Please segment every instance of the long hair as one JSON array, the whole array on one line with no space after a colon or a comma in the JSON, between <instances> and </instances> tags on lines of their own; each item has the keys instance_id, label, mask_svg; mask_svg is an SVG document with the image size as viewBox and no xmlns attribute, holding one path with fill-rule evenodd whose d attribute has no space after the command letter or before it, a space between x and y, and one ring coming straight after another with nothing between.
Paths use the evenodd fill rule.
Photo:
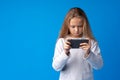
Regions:
<instances>
[{"instance_id":1,"label":"long hair","mask_svg":"<svg viewBox=\"0 0 120 80\"><path fill-rule=\"evenodd\" d=\"M91 39L95 40L94 35L93 37L92 32L88 21L87 17L85 13L82 9L75 7L76 8L71 8L68 12L64 20L62 27L60 31L59 38L64 38L68 35L70 34L68 26L69 26L70 22L71 19L75 17L79 17L83 18L83 36L87 37Z\"/></svg>"}]
</instances>

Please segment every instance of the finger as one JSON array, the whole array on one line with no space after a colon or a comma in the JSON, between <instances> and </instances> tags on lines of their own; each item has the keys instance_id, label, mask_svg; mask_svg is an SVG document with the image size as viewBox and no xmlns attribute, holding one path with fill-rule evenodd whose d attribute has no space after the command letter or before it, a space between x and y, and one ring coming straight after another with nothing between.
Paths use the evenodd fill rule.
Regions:
<instances>
[{"instance_id":1,"label":"finger","mask_svg":"<svg viewBox=\"0 0 120 80\"><path fill-rule=\"evenodd\" d=\"M85 46L81 46L81 48L85 48L87 49L89 48Z\"/></svg>"},{"instance_id":2,"label":"finger","mask_svg":"<svg viewBox=\"0 0 120 80\"><path fill-rule=\"evenodd\" d=\"M89 50L86 48L81 48L84 50Z\"/></svg>"},{"instance_id":3,"label":"finger","mask_svg":"<svg viewBox=\"0 0 120 80\"><path fill-rule=\"evenodd\" d=\"M70 45L66 45L66 47L70 47Z\"/></svg>"},{"instance_id":4,"label":"finger","mask_svg":"<svg viewBox=\"0 0 120 80\"><path fill-rule=\"evenodd\" d=\"M69 49L72 48L68 45L65 45L64 47L65 49Z\"/></svg>"},{"instance_id":5,"label":"finger","mask_svg":"<svg viewBox=\"0 0 120 80\"><path fill-rule=\"evenodd\" d=\"M68 41L66 41L67 46L68 45L70 45L72 44Z\"/></svg>"},{"instance_id":6,"label":"finger","mask_svg":"<svg viewBox=\"0 0 120 80\"><path fill-rule=\"evenodd\" d=\"M80 47L85 48L87 46L82 46Z\"/></svg>"},{"instance_id":7,"label":"finger","mask_svg":"<svg viewBox=\"0 0 120 80\"><path fill-rule=\"evenodd\" d=\"M88 43L82 43L79 45L88 45Z\"/></svg>"},{"instance_id":8,"label":"finger","mask_svg":"<svg viewBox=\"0 0 120 80\"><path fill-rule=\"evenodd\" d=\"M86 43L81 43L80 46L88 46L88 44Z\"/></svg>"}]
</instances>

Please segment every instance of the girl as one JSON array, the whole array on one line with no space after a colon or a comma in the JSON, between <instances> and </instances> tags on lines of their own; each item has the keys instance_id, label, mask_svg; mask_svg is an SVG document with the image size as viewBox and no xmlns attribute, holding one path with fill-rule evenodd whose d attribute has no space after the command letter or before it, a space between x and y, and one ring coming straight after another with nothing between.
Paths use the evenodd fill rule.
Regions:
<instances>
[{"instance_id":1,"label":"girl","mask_svg":"<svg viewBox=\"0 0 120 80\"><path fill-rule=\"evenodd\" d=\"M77 8L74 8L70 9L66 16L60 33L59 38L57 41L56 45L53 59L52 66L56 71L60 71L60 75L59 80L93 80L93 76L92 69L98 69L102 67L103 65L103 61L100 53L100 49L97 42L92 34L88 20L85 13L82 9L75 7ZM71 48L71 43L67 40L72 39L81 39L83 38L87 39L90 41L87 43L83 43L79 44L79 48Z\"/></svg>"}]
</instances>

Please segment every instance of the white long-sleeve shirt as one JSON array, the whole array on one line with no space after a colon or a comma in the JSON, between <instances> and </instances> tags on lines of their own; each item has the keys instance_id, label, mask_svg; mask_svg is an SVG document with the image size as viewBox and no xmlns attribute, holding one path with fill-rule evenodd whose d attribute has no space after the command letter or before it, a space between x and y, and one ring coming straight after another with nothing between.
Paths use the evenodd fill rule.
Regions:
<instances>
[{"instance_id":1,"label":"white long-sleeve shirt","mask_svg":"<svg viewBox=\"0 0 120 80\"><path fill-rule=\"evenodd\" d=\"M102 67L103 63L103 61L100 53L100 49L96 41L92 40L91 41L91 48L90 53L86 59L84 56L85 52L84 50L79 48L80 49L70 49L70 54L68 57L65 53L63 47L65 42L64 38L59 38L56 44L54 55L53 59L52 66L56 71L60 71L60 75L59 80L93 80L93 75L92 70L93 68L98 69Z\"/></svg>"}]
</instances>

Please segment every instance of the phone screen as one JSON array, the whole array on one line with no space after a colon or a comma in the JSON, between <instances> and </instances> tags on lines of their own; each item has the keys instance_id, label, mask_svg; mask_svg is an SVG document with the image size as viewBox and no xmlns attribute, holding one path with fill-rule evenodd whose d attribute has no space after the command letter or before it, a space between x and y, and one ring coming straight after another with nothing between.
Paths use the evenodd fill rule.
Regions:
<instances>
[{"instance_id":1,"label":"phone screen","mask_svg":"<svg viewBox=\"0 0 120 80\"><path fill-rule=\"evenodd\" d=\"M79 48L79 47L81 43L88 43L90 41L87 39L69 39L71 40L67 40L71 43L71 48Z\"/></svg>"}]
</instances>

